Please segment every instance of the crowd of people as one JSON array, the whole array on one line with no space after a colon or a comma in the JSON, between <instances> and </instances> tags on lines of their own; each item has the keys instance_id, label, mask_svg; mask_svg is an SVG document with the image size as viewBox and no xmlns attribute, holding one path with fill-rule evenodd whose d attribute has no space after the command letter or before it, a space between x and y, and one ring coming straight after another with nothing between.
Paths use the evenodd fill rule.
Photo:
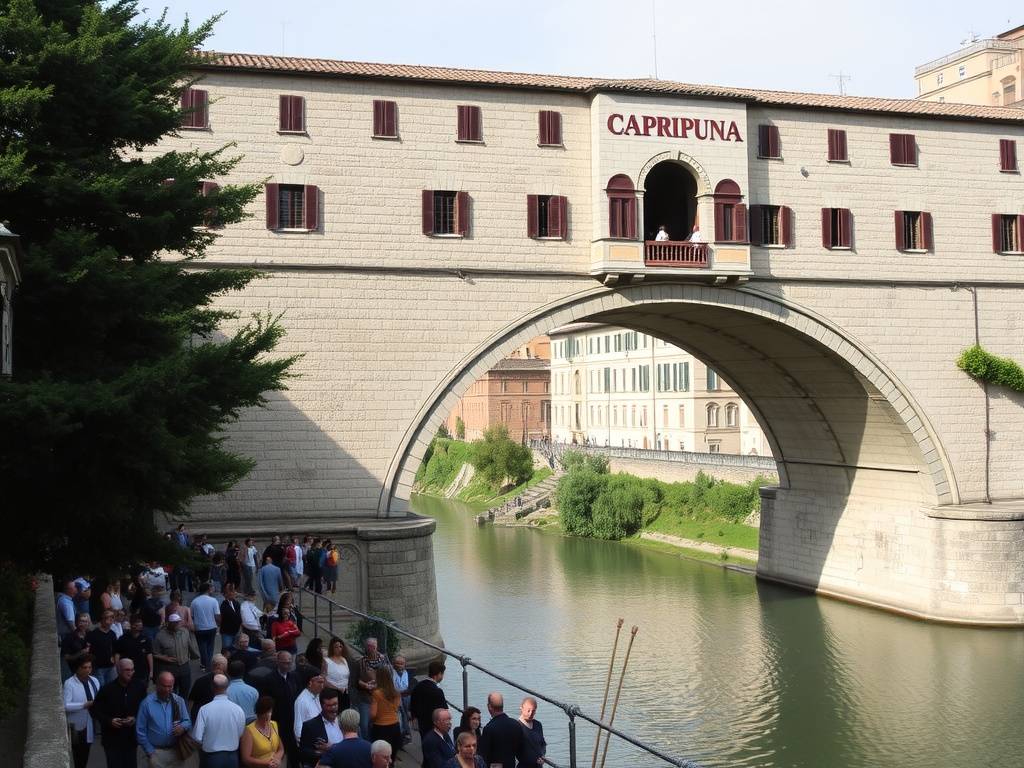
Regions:
<instances>
[{"instance_id":1,"label":"crowd of people","mask_svg":"<svg viewBox=\"0 0 1024 768\"><path fill-rule=\"evenodd\" d=\"M337 589L339 558L331 540L276 536L261 554L251 539L218 550L203 536L191 537L183 525L169 535L181 546L201 553L188 568L147 564L127 576L101 582L103 591L95 596L93 579L81 577L62 580L56 602L64 701L75 768L86 768L93 742L100 740L108 768L137 768L140 751L152 768L175 768L197 764L202 768L317 768L383 768L391 766L415 729L419 732L424 768L512 768L542 764L546 746L534 699L523 700L518 721L505 716L501 694L491 693L486 705L492 719L481 729L481 710L469 706L455 731L443 689L444 665L435 660L418 683L411 677L404 657L381 654L376 638L366 638L362 654L338 637L310 639L301 651L302 617L295 607L293 590L301 586L319 592Z\"/></svg>"}]
</instances>

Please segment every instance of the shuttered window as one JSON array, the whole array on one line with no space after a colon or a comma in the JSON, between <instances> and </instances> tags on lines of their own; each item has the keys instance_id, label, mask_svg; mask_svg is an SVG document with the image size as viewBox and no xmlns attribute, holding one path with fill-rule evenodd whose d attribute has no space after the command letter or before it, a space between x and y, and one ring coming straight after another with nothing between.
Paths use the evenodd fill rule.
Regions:
<instances>
[{"instance_id":1,"label":"shuttered window","mask_svg":"<svg viewBox=\"0 0 1024 768\"><path fill-rule=\"evenodd\" d=\"M633 184L630 178L622 173L610 178L606 191L609 202L609 238L637 239L637 203Z\"/></svg>"},{"instance_id":2,"label":"shuttered window","mask_svg":"<svg viewBox=\"0 0 1024 768\"><path fill-rule=\"evenodd\" d=\"M383 100L373 100L373 138L398 138L397 117L397 107L396 102Z\"/></svg>"},{"instance_id":3,"label":"shuttered window","mask_svg":"<svg viewBox=\"0 0 1024 768\"><path fill-rule=\"evenodd\" d=\"M791 247L793 243L792 224L792 214L791 209L785 206L759 205L751 205L750 210L750 241L752 245L779 246Z\"/></svg>"},{"instance_id":4,"label":"shuttered window","mask_svg":"<svg viewBox=\"0 0 1024 768\"><path fill-rule=\"evenodd\" d=\"M210 228L219 228L224 225L220 220L217 209L211 206L204 211L203 222L203 226ZM199 185L200 194L204 197L214 195L219 189L219 185L212 181L202 181Z\"/></svg>"},{"instance_id":5,"label":"shuttered window","mask_svg":"<svg viewBox=\"0 0 1024 768\"><path fill-rule=\"evenodd\" d=\"M829 249L839 249L850 248L852 243L851 227L852 219L850 210L842 208L821 208L822 236L822 246Z\"/></svg>"},{"instance_id":6,"label":"shuttered window","mask_svg":"<svg viewBox=\"0 0 1024 768\"><path fill-rule=\"evenodd\" d=\"M917 150L915 138L914 134L898 134L894 133L890 135L890 150L891 164L897 166L917 166Z\"/></svg>"},{"instance_id":7,"label":"shuttered window","mask_svg":"<svg viewBox=\"0 0 1024 768\"><path fill-rule=\"evenodd\" d=\"M542 110L538 113L539 123L539 144L542 146L562 146L561 114L559 112Z\"/></svg>"},{"instance_id":8,"label":"shuttered window","mask_svg":"<svg viewBox=\"0 0 1024 768\"><path fill-rule=\"evenodd\" d=\"M422 190L422 229L424 234L446 236L466 236L469 230L470 202L468 193L463 191Z\"/></svg>"},{"instance_id":9,"label":"shuttered window","mask_svg":"<svg viewBox=\"0 0 1024 768\"><path fill-rule=\"evenodd\" d=\"M301 133L305 131L305 122L304 97L292 95L279 95L279 132L286 133Z\"/></svg>"},{"instance_id":10,"label":"shuttered window","mask_svg":"<svg viewBox=\"0 0 1024 768\"><path fill-rule=\"evenodd\" d=\"M457 140L467 142L482 142L482 135L481 109L479 106L463 105L457 106Z\"/></svg>"},{"instance_id":11,"label":"shuttered window","mask_svg":"<svg viewBox=\"0 0 1024 768\"><path fill-rule=\"evenodd\" d=\"M827 134L827 158L829 162L848 162L847 137L845 130L837 129L828 129Z\"/></svg>"},{"instance_id":12,"label":"shuttered window","mask_svg":"<svg viewBox=\"0 0 1024 768\"><path fill-rule=\"evenodd\" d=\"M714 193L714 242L748 243L747 206L739 201L742 199L739 186L730 179L724 179L716 185Z\"/></svg>"},{"instance_id":13,"label":"shuttered window","mask_svg":"<svg viewBox=\"0 0 1024 768\"><path fill-rule=\"evenodd\" d=\"M992 214L992 229L993 251L999 253L1019 253L1024 251L1024 243L1021 238L1024 234L1024 216L1016 215Z\"/></svg>"},{"instance_id":14,"label":"shuttered window","mask_svg":"<svg viewBox=\"0 0 1024 768\"><path fill-rule=\"evenodd\" d=\"M289 230L312 231L319 229L319 189L315 185L267 184L265 188L266 200L266 227L272 230Z\"/></svg>"},{"instance_id":15,"label":"shuttered window","mask_svg":"<svg viewBox=\"0 0 1024 768\"><path fill-rule=\"evenodd\" d=\"M1011 139L1002 139L1000 142L1000 169L1002 172L1013 173L1018 172L1016 145L1016 141Z\"/></svg>"},{"instance_id":16,"label":"shuttered window","mask_svg":"<svg viewBox=\"0 0 1024 768\"><path fill-rule=\"evenodd\" d=\"M766 124L758 125L758 157L766 159L781 159L780 148L779 131L777 126Z\"/></svg>"},{"instance_id":17,"label":"shuttered window","mask_svg":"<svg viewBox=\"0 0 1024 768\"><path fill-rule=\"evenodd\" d=\"M183 115L181 128L204 129L208 127L208 92L202 89L188 88L182 92L181 101L181 108Z\"/></svg>"},{"instance_id":18,"label":"shuttered window","mask_svg":"<svg viewBox=\"0 0 1024 768\"><path fill-rule=\"evenodd\" d=\"M894 211L894 217L896 246L899 251L929 251L933 249L932 218L930 213L915 211Z\"/></svg>"},{"instance_id":19,"label":"shuttered window","mask_svg":"<svg viewBox=\"0 0 1024 768\"><path fill-rule=\"evenodd\" d=\"M527 195L527 214L528 236L532 238L567 238L567 200L564 196L542 195Z\"/></svg>"}]
</instances>

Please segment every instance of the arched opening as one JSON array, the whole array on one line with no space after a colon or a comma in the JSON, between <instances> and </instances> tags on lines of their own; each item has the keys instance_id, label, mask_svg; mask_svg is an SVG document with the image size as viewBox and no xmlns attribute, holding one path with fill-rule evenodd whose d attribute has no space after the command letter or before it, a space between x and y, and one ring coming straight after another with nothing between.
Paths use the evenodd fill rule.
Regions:
<instances>
[{"instance_id":1,"label":"arched opening","mask_svg":"<svg viewBox=\"0 0 1024 768\"><path fill-rule=\"evenodd\" d=\"M690 237L697 215L697 180L681 164L671 161L662 161L653 167L646 177L644 197L644 239L655 240L660 227L664 225L670 241L685 241Z\"/></svg>"},{"instance_id":2,"label":"arched opening","mask_svg":"<svg viewBox=\"0 0 1024 768\"><path fill-rule=\"evenodd\" d=\"M612 238L635 239L637 226L637 202L632 180L624 174L617 174L610 179L606 188L609 205L609 223L608 236Z\"/></svg>"}]
</instances>

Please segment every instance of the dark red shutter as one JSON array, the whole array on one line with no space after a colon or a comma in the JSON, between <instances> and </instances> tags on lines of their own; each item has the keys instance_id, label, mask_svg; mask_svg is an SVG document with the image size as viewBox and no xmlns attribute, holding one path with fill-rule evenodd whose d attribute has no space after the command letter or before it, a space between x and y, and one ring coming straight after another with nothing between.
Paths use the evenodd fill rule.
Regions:
<instances>
[{"instance_id":1,"label":"dark red shutter","mask_svg":"<svg viewBox=\"0 0 1024 768\"><path fill-rule=\"evenodd\" d=\"M457 107L458 113L458 139L461 141L480 141L482 136L481 125L481 111L479 107L467 105L460 105Z\"/></svg>"},{"instance_id":2,"label":"dark red shutter","mask_svg":"<svg viewBox=\"0 0 1024 768\"><path fill-rule=\"evenodd\" d=\"M374 100L373 105L373 135L380 137L397 137L396 103L392 101Z\"/></svg>"},{"instance_id":3,"label":"dark red shutter","mask_svg":"<svg viewBox=\"0 0 1024 768\"><path fill-rule=\"evenodd\" d=\"M1002 214L991 214L992 244L993 252L998 253L1003 250L1002 235Z\"/></svg>"},{"instance_id":4,"label":"dark red shutter","mask_svg":"<svg viewBox=\"0 0 1024 768\"><path fill-rule=\"evenodd\" d=\"M457 136L458 140L463 141L468 140L468 107L461 105L457 107Z\"/></svg>"},{"instance_id":5,"label":"dark red shutter","mask_svg":"<svg viewBox=\"0 0 1024 768\"><path fill-rule=\"evenodd\" d=\"M480 107L472 106L474 107L470 107L470 126L471 140L478 141L482 140L482 111Z\"/></svg>"},{"instance_id":6,"label":"dark red shutter","mask_svg":"<svg viewBox=\"0 0 1024 768\"><path fill-rule=\"evenodd\" d=\"M204 128L208 126L208 111L207 107L208 103L208 95L207 91L203 90L194 89L192 93L192 101L194 120L193 127Z\"/></svg>"},{"instance_id":7,"label":"dark red shutter","mask_svg":"<svg viewBox=\"0 0 1024 768\"><path fill-rule=\"evenodd\" d=\"M714 234L715 242L722 242L724 235L724 228L725 206L721 203L715 203L714 209L715 213L714 220Z\"/></svg>"},{"instance_id":8,"label":"dark red shutter","mask_svg":"<svg viewBox=\"0 0 1024 768\"><path fill-rule=\"evenodd\" d=\"M397 122L397 104L393 101L386 101L384 112L384 128L386 136L394 137L398 137Z\"/></svg>"},{"instance_id":9,"label":"dark red shutter","mask_svg":"<svg viewBox=\"0 0 1024 768\"><path fill-rule=\"evenodd\" d=\"M890 134L890 158L891 164L895 165L904 164L905 162L903 155L903 143L900 134Z\"/></svg>"},{"instance_id":10,"label":"dark red shutter","mask_svg":"<svg viewBox=\"0 0 1024 768\"><path fill-rule=\"evenodd\" d=\"M932 251L934 247L933 226L932 215L928 212L920 212L923 243L923 250Z\"/></svg>"},{"instance_id":11,"label":"dark red shutter","mask_svg":"<svg viewBox=\"0 0 1024 768\"><path fill-rule=\"evenodd\" d=\"M562 210L559 201L564 199L557 196L550 196L548 199L548 206L547 237L559 237L562 230L562 221L561 223Z\"/></svg>"},{"instance_id":12,"label":"dark red shutter","mask_svg":"<svg viewBox=\"0 0 1024 768\"><path fill-rule=\"evenodd\" d=\"M836 131L833 129L827 129L827 160L832 161L837 160L836 137Z\"/></svg>"},{"instance_id":13,"label":"dark red shutter","mask_svg":"<svg viewBox=\"0 0 1024 768\"><path fill-rule=\"evenodd\" d=\"M1016 140L1000 140L1000 170L1008 172L1012 172L1017 170L1016 146Z\"/></svg>"},{"instance_id":14,"label":"dark red shutter","mask_svg":"<svg viewBox=\"0 0 1024 768\"><path fill-rule=\"evenodd\" d=\"M909 165L917 165L916 141L914 134L905 134L903 139L904 143L904 148L903 153L905 158L905 162Z\"/></svg>"},{"instance_id":15,"label":"dark red shutter","mask_svg":"<svg viewBox=\"0 0 1024 768\"><path fill-rule=\"evenodd\" d=\"M470 213L470 199L468 193L464 191L460 191L456 193L456 206L457 234L463 236L467 235L469 231Z\"/></svg>"},{"instance_id":16,"label":"dark red shutter","mask_svg":"<svg viewBox=\"0 0 1024 768\"><path fill-rule=\"evenodd\" d=\"M567 199L564 195L553 198L558 210L559 220L559 227L555 234L562 239L567 239L568 233L567 204Z\"/></svg>"},{"instance_id":17,"label":"dark red shutter","mask_svg":"<svg viewBox=\"0 0 1024 768\"><path fill-rule=\"evenodd\" d=\"M828 208L821 208L822 246L827 249L832 247L832 233L831 229L832 209Z\"/></svg>"},{"instance_id":18,"label":"dark red shutter","mask_svg":"<svg viewBox=\"0 0 1024 768\"><path fill-rule=\"evenodd\" d=\"M762 214L762 205L751 205L749 209L750 217L749 236L751 245L763 245L764 241Z\"/></svg>"},{"instance_id":19,"label":"dark red shutter","mask_svg":"<svg viewBox=\"0 0 1024 768\"><path fill-rule=\"evenodd\" d=\"M739 203L734 206L733 213L733 242L745 243L748 241L747 208L745 204Z\"/></svg>"},{"instance_id":20,"label":"dark red shutter","mask_svg":"<svg viewBox=\"0 0 1024 768\"><path fill-rule=\"evenodd\" d=\"M839 129L828 129L828 160L842 162L848 160L846 142L846 131Z\"/></svg>"},{"instance_id":21,"label":"dark red shutter","mask_svg":"<svg viewBox=\"0 0 1024 768\"><path fill-rule=\"evenodd\" d=\"M380 100L373 100L373 119L372 132L373 136L382 136L386 135L384 130L385 116L385 102Z\"/></svg>"},{"instance_id":22,"label":"dark red shutter","mask_svg":"<svg viewBox=\"0 0 1024 768\"><path fill-rule=\"evenodd\" d=\"M279 95L279 131L291 131L291 104L290 97L283 95Z\"/></svg>"},{"instance_id":23,"label":"dark red shutter","mask_svg":"<svg viewBox=\"0 0 1024 768\"><path fill-rule=\"evenodd\" d=\"M761 158L769 157L769 148L770 142L768 125L758 125L758 134L759 138L758 143L758 153Z\"/></svg>"},{"instance_id":24,"label":"dark red shutter","mask_svg":"<svg viewBox=\"0 0 1024 768\"><path fill-rule=\"evenodd\" d=\"M904 211L894 211L895 233L895 242L897 250L901 251L905 250L904 230Z\"/></svg>"},{"instance_id":25,"label":"dark red shutter","mask_svg":"<svg viewBox=\"0 0 1024 768\"><path fill-rule=\"evenodd\" d=\"M1017 215L1017 235L1018 241L1016 246L1018 251L1024 251L1024 215Z\"/></svg>"},{"instance_id":26,"label":"dark red shutter","mask_svg":"<svg viewBox=\"0 0 1024 768\"><path fill-rule=\"evenodd\" d=\"M311 231L316 231L319 227L319 191L317 186L307 184L304 188L304 228Z\"/></svg>"},{"instance_id":27,"label":"dark red shutter","mask_svg":"<svg viewBox=\"0 0 1024 768\"><path fill-rule=\"evenodd\" d=\"M549 113L549 132L550 144L558 146L563 144L562 134L561 113L553 111Z\"/></svg>"},{"instance_id":28,"label":"dark red shutter","mask_svg":"<svg viewBox=\"0 0 1024 768\"><path fill-rule=\"evenodd\" d=\"M779 130L777 126L771 125L769 130L770 146L770 157L777 158L781 157L780 140Z\"/></svg>"},{"instance_id":29,"label":"dark red shutter","mask_svg":"<svg viewBox=\"0 0 1024 768\"><path fill-rule=\"evenodd\" d=\"M840 209L840 214L839 219L841 228L840 231L839 244L841 247L848 248L852 247L852 215L850 209Z\"/></svg>"},{"instance_id":30,"label":"dark red shutter","mask_svg":"<svg viewBox=\"0 0 1024 768\"><path fill-rule=\"evenodd\" d=\"M269 183L265 185L266 209L266 226L268 229L275 230L279 228L279 193L278 184L274 183Z\"/></svg>"},{"instance_id":31,"label":"dark red shutter","mask_svg":"<svg viewBox=\"0 0 1024 768\"><path fill-rule=\"evenodd\" d=\"M538 195L527 194L527 223L528 237L534 238L538 237L539 231ZM549 215L549 223L550 221L550 213Z\"/></svg>"},{"instance_id":32,"label":"dark red shutter","mask_svg":"<svg viewBox=\"0 0 1024 768\"><path fill-rule=\"evenodd\" d=\"M549 112L542 110L538 112L539 145L546 145L550 143L549 136Z\"/></svg>"},{"instance_id":33,"label":"dark red shutter","mask_svg":"<svg viewBox=\"0 0 1024 768\"><path fill-rule=\"evenodd\" d=\"M780 238L784 246L789 247L793 247L794 243L794 235L792 223L792 212L789 207L783 206L779 208L780 226Z\"/></svg>"},{"instance_id":34,"label":"dark red shutter","mask_svg":"<svg viewBox=\"0 0 1024 768\"><path fill-rule=\"evenodd\" d=\"M837 130L837 160L845 162L849 159L848 155L847 134L845 130Z\"/></svg>"},{"instance_id":35,"label":"dark red shutter","mask_svg":"<svg viewBox=\"0 0 1024 768\"><path fill-rule=\"evenodd\" d=\"M190 111L191 110L192 100L191 96L192 90L190 89L184 89L181 94L180 103L180 108L183 114L181 125L184 127L191 127L193 124L193 116Z\"/></svg>"},{"instance_id":36,"label":"dark red shutter","mask_svg":"<svg viewBox=\"0 0 1024 768\"><path fill-rule=\"evenodd\" d=\"M635 198L628 198L623 201L625 217L623 237L630 239L636 239L637 234L637 203Z\"/></svg>"},{"instance_id":37,"label":"dark red shutter","mask_svg":"<svg viewBox=\"0 0 1024 768\"><path fill-rule=\"evenodd\" d=\"M422 232L427 235L433 234L434 220L434 194L433 190L422 190Z\"/></svg>"}]
</instances>

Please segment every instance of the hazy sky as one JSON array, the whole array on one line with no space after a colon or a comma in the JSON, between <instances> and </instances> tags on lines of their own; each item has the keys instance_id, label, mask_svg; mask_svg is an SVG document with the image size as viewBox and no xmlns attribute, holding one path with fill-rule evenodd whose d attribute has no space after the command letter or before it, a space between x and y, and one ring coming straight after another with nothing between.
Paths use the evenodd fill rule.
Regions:
<instances>
[{"instance_id":1,"label":"hazy sky","mask_svg":"<svg viewBox=\"0 0 1024 768\"><path fill-rule=\"evenodd\" d=\"M900 97L914 97L913 67L955 51L972 33L984 38L1024 23L1024 4L1019 0L982 0L978 2L874 0L841 0L832 7L825 1L669 0L413 0L365 2L314 0L142 0L152 16L167 7L169 20L178 24L188 15L194 22L224 12L207 47L217 50L530 72L621 77L653 76L652 15L657 19L657 73L660 78L687 82L834 93L839 91L835 73L851 75L845 86L849 94Z\"/></svg>"}]
</instances>

